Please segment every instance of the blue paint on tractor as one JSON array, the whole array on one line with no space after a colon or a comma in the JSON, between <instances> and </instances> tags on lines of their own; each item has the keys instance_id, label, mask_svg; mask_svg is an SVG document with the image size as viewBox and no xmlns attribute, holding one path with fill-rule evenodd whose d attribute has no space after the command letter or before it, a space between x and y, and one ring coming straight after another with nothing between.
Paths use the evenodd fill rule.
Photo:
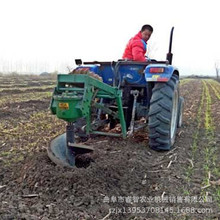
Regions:
<instances>
[{"instance_id":1,"label":"blue paint on tractor","mask_svg":"<svg viewBox=\"0 0 220 220\"><path fill-rule=\"evenodd\" d=\"M154 81L161 82L168 81L171 77L174 72L174 71L178 71L174 66L165 64L151 64L147 65L139 64L135 64L135 61L133 64L129 64L117 62L113 65L111 64L89 65L83 65L79 67L77 67L77 69L86 68L102 77L103 81L107 84L112 85L114 84L114 79L116 79L120 82L124 81L129 84L134 85L144 86L148 82L156 82ZM164 68L164 72L162 73L150 73L150 68Z\"/></svg>"},{"instance_id":2,"label":"blue paint on tractor","mask_svg":"<svg viewBox=\"0 0 220 220\"><path fill-rule=\"evenodd\" d=\"M149 64L145 69L145 78L147 82L155 82L153 81L160 82L169 81L175 70L178 74L178 69L171 65L163 64ZM162 73L158 72L151 73L150 70L152 68L162 68L165 70Z\"/></svg>"}]
</instances>

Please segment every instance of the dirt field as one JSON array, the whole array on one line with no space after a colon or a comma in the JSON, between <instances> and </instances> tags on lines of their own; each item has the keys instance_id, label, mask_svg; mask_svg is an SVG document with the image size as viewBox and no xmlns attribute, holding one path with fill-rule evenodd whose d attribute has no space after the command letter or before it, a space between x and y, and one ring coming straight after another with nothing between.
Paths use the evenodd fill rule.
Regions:
<instances>
[{"instance_id":1,"label":"dirt field","mask_svg":"<svg viewBox=\"0 0 220 220\"><path fill-rule=\"evenodd\" d=\"M97 137L88 141L95 149L88 162L88 167L81 167L73 169L61 168L52 163L47 156L46 149L51 139L64 132L65 128L65 123L50 114L49 108L50 98L56 82L54 78L37 77L0 77L0 219L40 219L44 220L51 219L100 219L104 220L127 219L176 219L180 220L195 219L219 219L220 211L220 84L213 80L189 79L181 81L180 91L185 100L185 108L182 128L178 130L175 147L170 152L155 152L149 148L147 131L132 138L125 140L115 138Z\"/></svg>"}]
</instances>

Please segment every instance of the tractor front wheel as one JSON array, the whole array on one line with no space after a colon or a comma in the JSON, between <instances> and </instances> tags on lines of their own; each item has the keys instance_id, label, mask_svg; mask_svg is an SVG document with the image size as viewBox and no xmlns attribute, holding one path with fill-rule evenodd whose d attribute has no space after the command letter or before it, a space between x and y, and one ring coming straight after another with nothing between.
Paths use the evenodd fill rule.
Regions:
<instances>
[{"instance_id":1,"label":"tractor front wheel","mask_svg":"<svg viewBox=\"0 0 220 220\"><path fill-rule=\"evenodd\" d=\"M179 97L179 80L177 75L173 75L169 81L165 83L156 83L152 91L152 95L150 103L149 116L148 114L149 120L149 143L151 148L158 151L163 150L169 150L174 145L177 127L178 121Z\"/></svg>"}]
</instances>

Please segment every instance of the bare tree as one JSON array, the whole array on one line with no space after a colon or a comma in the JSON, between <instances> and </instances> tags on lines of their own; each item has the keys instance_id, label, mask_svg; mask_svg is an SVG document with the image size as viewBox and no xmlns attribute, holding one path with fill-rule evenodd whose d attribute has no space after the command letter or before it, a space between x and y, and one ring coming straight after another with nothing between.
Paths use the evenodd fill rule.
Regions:
<instances>
[{"instance_id":1,"label":"bare tree","mask_svg":"<svg viewBox=\"0 0 220 220\"><path fill-rule=\"evenodd\" d=\"M69 66L65 67L68 69L68 73L72 72L72 68Z\"/></svg>"},{"instance_id":2,"label":"bare tree","mask_svg":"<svg viewBox=\"0 0 220 220\"><path fill-rule=\"evenodd\" d=\"M220 67L220 62L218 61L215 62L215 67L217 79L219 79Z\"/></svg>"}]
</instances>

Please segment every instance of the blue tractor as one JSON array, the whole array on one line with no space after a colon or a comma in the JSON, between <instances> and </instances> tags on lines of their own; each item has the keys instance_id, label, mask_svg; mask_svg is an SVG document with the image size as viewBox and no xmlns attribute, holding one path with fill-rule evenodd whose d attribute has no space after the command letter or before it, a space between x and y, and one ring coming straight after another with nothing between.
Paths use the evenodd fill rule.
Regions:
<instances>
[{"instance_id":1,"label":"blue tractor","mask_svg":"<svg viewBox=\"0 0 220 220\"><path fill-rule=\"evenodd\" d=\"M54 91L51 102L51 112L61 119L67 122L66 129L66 133L55 138L51 143L48 149L48 155L54 162L63 166L67 166L71 167L75 166L75 160L78 155L85 153L91 152L94 148L84 145L76 144L75 137L85 138L91 135L105 135L125 138L132 135L135 131L144 127L148 126L149 146L153 149L159 151L170 150L174 144L177 128L181 127L184 101L179 92L179 72L177 68L172 65L172 38L174 28L171 28L169 50L165 61L159 61L153 60L146 62L139 62L128 60L121 60L109 62L100 62L96 61L90 62L83 62L79 59L75 60L78 67L68 74L62 74L58 75L57 85ZM115 133L110 131L120 123L121 133ZM101 128L107 124L111 130L107 132Z\"/></svg>"}]
</instances>

